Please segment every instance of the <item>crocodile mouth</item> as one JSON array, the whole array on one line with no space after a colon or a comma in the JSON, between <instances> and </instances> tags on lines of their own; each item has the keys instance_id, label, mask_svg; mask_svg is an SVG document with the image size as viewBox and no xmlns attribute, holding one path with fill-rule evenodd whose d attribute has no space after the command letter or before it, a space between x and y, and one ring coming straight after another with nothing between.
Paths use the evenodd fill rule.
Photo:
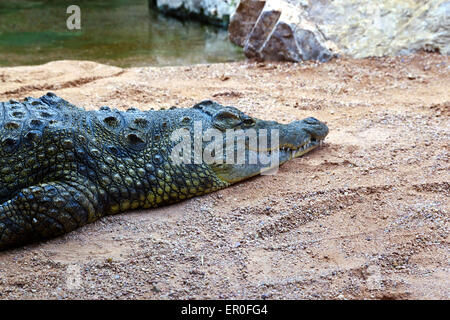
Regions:
<instances>
[{"instance_id":1,"label":"crocodile mouth","mask_svg":"<svg viewBox=\"0 0 450 320\"><path fill-rule=\"evenodd\" d=\"M291 159L299 157L309 152L314 149L323 145L323 140L325 139L316 139L312 137L311 139L306 140L304 144L300 146L296 147L291 146L289 145L285 145L279 149L279 153L287 155Z\"/></svg>"},{"instance_id":2,"label":"crocodile mouth","mask_svg":"<svg viewBox=\"0 0 450 320\"><path fill-rule=\"evenodd\" d=\"M246 162L238 164L220 163L221 164L216 163L211 166L213 170L220 179L229 183L235 183L249 177L265 172L280 165L290 160L301 156L316 148L320 147L323 143L323 139L317 139L312 137L305 140L304 143L296 147L289 144L284 144L274 152L274 149L270 149L255 151L249 148L246 151L248 157ZM253 162L249 159L252 159L256 162Z\"/></svg>"},{"instance_id":3,"label":"crocodile mouth","mask_svg":"<svg viewBox=\"0 0 450 320\"><path fill-rule=\"evenodd\" d=\"M246 143L244 150L235 145L235 150L236 159L241 159L232 164L229 162L215 163L211 168L221 180L230 183L234 183L259 174L273 174L277 172L276 168L280 165L290 160L301 156L321 146L328 133L328 128L325 124L314 118L310 117L300 121L295 121L285 125L272 122L266 122L261 120L256 124L257 129L277 129L279 133L270 131L270 136L263 140L258 139L256 145L252 139L245 139ZM243 158L241 152L246 152Z\"/></svg>"},{"instance_id":4,"label":"crocodile mouth","mask_svg":"<svg viewBox=\"0 0 450 320\"><path fill-rule=\"evenodd\" d=\"M280 160L286 161L295 158L299 157L305 154L318 147L322 147L324 139L317 139L313 137L305 140L303 144L298 146L294 146L290 144L285 144L277 149L279 153ZM259 150L260 153L264 153L270 156L274 151L272 148L267 150Z\"/></svg>"}]
</instances>

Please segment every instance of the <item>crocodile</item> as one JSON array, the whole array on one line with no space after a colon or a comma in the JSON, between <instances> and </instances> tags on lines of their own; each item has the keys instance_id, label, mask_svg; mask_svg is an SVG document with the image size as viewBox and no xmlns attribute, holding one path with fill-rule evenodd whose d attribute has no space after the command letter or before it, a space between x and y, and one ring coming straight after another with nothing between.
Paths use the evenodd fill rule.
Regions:
<instances>
[{"instance_id":1,"label":"crocodile","mask_svg":"<svg viewBox=\"0 0 450 320\"><path fill-rule=\"evenodd\" d=\"M241 150L247 156L277 156L277 163L281 164L293 158L298 157L318 147L328 133L328 127L323 122L311 117L286 124L254 118L231 106L224 106L210 100L203 101L190 108L171 108L167 110L152 110L142 111L133 107L123 111L104 106L96 110L84 110L50 92L39 98L28 97L21 101L11 100L0 104L0 250L59 236L103 217L133 209L159 207L218 190L261 173L263 168L261 161L237 163L225 159L225 153L219 148L212 148L213 162L198 157L198 152L173 152L180 142L173 136L195 139L196 123L201 127L201 134L213 128L226 138L229 131L248 133L252 130L256 132L278 133L277 141L267 138L265 147L257 149L246 138ZM201 139L197 146L201 152L212 146Z\"/></svg>"}]
</instances>

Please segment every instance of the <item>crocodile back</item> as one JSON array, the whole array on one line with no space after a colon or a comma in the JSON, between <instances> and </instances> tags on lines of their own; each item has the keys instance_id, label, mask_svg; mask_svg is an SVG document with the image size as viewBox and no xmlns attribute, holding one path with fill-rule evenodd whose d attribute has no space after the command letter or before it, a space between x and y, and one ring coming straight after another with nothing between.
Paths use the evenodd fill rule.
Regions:
<instances>
[{"instance_id":1,"label":"crocodile back","mask_svg":"<svg viewBox=\"0 0 450 320\"><path fill-rule=\"evenodd\" d=\"M205 163L175 164L170 161L171 152L176 142L171 140L171 135L176 129L185 128L193 135L193 122L200 121L206 129L211 118L198 108L164 110L166 111L142 111L132 108L124 112L104 106L97 110L88 111L77 107L51 93L37 99L28 97L22 102L12 100L0 105L0 204L15 197L25 188L44 183L73 182L92 183L95 187L94 193L98 194L106 212L114 213L125 210L129 207L150 207L178 201L224 187L228 184L218 179Z\"/></svg>"},{"instance_id":2,"label":"crocodile back","mask_svg":"<svg viewBox=\"0 0 450 320\"><path fill-rule=\"evenodd\" d=\"M65 165L57 158L62 156L58 150L61 146L61 136L70 135L74 127L72 123L80 121L79 117L85 117L81 109L73 105L51 93L38 99L28 98L21 102L13 100L0 104L0 204L23 188L45 180L56 178L50 173L57 171L58 166Z\"/></svg>"}]
</instances>

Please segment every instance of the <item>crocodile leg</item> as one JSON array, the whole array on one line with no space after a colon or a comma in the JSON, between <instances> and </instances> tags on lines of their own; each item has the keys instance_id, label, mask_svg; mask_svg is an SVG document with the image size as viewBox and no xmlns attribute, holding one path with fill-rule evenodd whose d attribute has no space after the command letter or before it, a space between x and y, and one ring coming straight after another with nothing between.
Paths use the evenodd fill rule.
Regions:
<instances>
[{"instance_id":1,"label":"crocodile leg","mask_svg":"<svg viewBox=\"0 0 450 320\"><path fill-rule=\"evenodd\" d=\"M0 205L0 250L33 240L38 240L57 236L71 231L81 226L94 221L101 217L104 211L99 196L99 190L91 182L80 179L73 179L67 181L44 183L23 189L10 200Z\"/></svg>"}]
</instances>

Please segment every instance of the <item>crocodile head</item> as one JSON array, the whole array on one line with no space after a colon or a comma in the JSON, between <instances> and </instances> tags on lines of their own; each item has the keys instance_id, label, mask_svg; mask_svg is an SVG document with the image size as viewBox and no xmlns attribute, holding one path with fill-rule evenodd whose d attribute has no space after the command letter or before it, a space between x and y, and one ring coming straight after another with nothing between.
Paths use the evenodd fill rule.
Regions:
<instances>
[{"instance_id":1,"label":"crocodile head","mask_svg":"<svg viewBox=\"0 0 450 320\"><path fill-rule=\"evenodd\" d=\"M254 118L233 107L223 106L211 101L204 101L193 107L202 110L206 121L203 121L203 130L212 128L217 132L221 133L224 144L222 153L208 164L217 177L227 183L235 183L259 174L273 172L280 165L294 158L304 155L319 146L328 133L328 128L323 122L311 117L298 121L294 121L288 124L283 124L273 121L267 121ZM203 152L208 146L203 143ZM229 158L231 150L234 156ZM240 146L238 141L242 142Z\"/></svg>"}]
</instances>

